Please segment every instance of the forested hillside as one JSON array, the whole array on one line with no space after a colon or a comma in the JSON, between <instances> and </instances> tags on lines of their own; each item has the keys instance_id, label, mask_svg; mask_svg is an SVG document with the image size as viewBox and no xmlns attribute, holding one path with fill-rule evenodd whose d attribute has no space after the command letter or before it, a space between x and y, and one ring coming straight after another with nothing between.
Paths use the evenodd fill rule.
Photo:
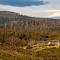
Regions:
<instances>
[{"instance_id":1,"label":"forested hillside","mask_svg":"<svg viewBox=\"0 0 60 60\"><path fill-rule=\"evenodd\" d=\"M20 15L16 13L4 11L0 11L0 24L3 26L5 24L9 26L11 26L12 23L15 27L20 28L19 29L24 27L25 29L26 27L26 31L28 30L32 31L30 30L37 30L41 32L41 31L46 32L60 32L60 20L58 19L44 18L38 18L25 16L24 15ZM16 25L17 26L15 26L15 25ZM17 30L17 29L16 28L16 30ZM24 30L24 29L23 28L23 30Z\"/></svg>"},{"instance_id":2,"label":"forested hillside","mask_svg":"<svg viewBox=\"0 0 60 60\"><path fill-rule=\"evenodd\" d=\"M40 47L41 49L41 45L37 48L39 49L35 48L37 47L35 46L34 47L29 45L30 44L34 44L34 45L38 44L35 42L35 44L34 43L34 41L46 41L53 40L58 40L56 41L60 40L60 20L58 19L44 18L29 17L27 16L22 15L12 12L4 11L0 11L0 59L5 60L60 60L60 53L59 55L60 51L59 52L60 48L56 48L53 44L54 48L49 48L48 50L46 46L42 46L42 48L46 47L46 49L41 50ZM35 50L39 50L37 51ZM54 51L54 55L53 53Z\"/></svg>"}]
</instances>

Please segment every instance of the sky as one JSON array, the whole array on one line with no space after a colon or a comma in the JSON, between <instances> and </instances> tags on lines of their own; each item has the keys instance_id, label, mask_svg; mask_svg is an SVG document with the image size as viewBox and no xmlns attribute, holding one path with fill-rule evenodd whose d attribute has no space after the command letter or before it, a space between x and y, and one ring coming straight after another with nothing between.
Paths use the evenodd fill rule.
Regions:
<instances>
[{"instance_id":1,"label":"sky","mask_svg":"<svg viewBox=\"0 0 60 60\"><path fill-rule=\"evenodd\" d=\"M29 16L34 17L49 17L47 18L59 17L60 15L60 0L0 0L0 11L10 11L15 12L20 14Z\"/></svg>"}]
</instances>

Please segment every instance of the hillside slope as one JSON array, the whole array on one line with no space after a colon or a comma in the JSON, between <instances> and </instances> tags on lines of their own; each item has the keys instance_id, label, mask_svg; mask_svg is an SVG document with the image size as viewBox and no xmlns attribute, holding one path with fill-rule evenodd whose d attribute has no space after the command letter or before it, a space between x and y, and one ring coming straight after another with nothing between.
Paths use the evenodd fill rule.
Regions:
<instances>
[{"instance_id":1,"label":"hillside slope","mask_svg":"<svg viewBox=\"0 0 60 60\"><path fill-rule=\"evenodd\" d=\"M48 41L56 40L54 41L56 41L60 40L60 20L57 19L43 18L30 17L22 15L17 14L17 13L5 11L0 11L0 60L60 60L60 46L58 46L58 48L54 47L58 45L56 44L50 44L49 46ZM44 44L47 42L48 46Z\"/></svg>"},{"instance_id":2,"label":"hillside slope","mask_svg":"<svg viewBox=\"0 0 60 60\"><path fill-rule=\"evenodd\" d=\"M40 18L30 17L22 15L17 14L17 13L5 11L0 11L0 24L2 25L6 24L5 23L9 25L10 22L10 24L13 23L18 27L20 26L26 28L35 30L44 31L55 31L60 32L60 20L58 19L44 18Z\"/></svg>"}]
</instances>

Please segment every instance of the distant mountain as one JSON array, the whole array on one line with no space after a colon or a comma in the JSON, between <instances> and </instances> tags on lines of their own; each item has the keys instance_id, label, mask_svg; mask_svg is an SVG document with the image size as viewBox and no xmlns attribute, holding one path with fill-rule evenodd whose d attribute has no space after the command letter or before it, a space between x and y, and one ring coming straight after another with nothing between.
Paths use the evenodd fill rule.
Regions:
<instances>
[{"instance_id":1,"label":"distant mountain","mask_svg":"<svg viewBox=\"0 0 60 60\"><path fill-rule=\"evenodd\" d=\"M55 19L60 19L60 16L55 16L57 17L52 17Z\"/></svg>"},{"instance_id":2,"label":"distant mountain","mask_svg":"<svg viewBox=\"0 0 60 60\"><path fill-rule=\"evenodd\" d=\"M5 23L6 24L10 26L12 25L10 24L15 24L13 25L17 28L16 29L18 28L24 30L25 28L25 32L27 30L31 31L29 30L40 31L45 31L43 32L48 31L53 31L54 32L55 31L60 32L60 19L56 19L46 18L42 18L30 17L22 15L21 15L17 13L6 11L0 11L0 25L3 25L3 27Z\"/></svg>"}]
</instances>

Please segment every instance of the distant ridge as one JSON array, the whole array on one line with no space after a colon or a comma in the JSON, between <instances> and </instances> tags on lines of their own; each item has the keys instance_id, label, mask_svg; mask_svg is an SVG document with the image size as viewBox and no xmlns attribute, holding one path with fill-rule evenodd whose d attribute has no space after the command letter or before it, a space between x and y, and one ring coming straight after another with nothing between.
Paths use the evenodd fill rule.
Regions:
<instances>
[{"instance_id":1,"label":"distant ridge","mask_svg":"<svg viewBox=\"0 0 60 60\"><path fill-rule=\"evenodd\" d=\"M17 13L6 11L0 11L0 24L4 25L5 23L9 25L10 22L14 22L15 21L17 27L22 27L26 28L25 27L29 29L29 28L37 30L42 31L56 31L60 32L60 19L56 19L46 18L40 18L32 17L21 15ZM27 26L28 24L28 28ZM18 26L18 25L19 25L20 26ZM32 28L32 27L33 27L34 28Z\"/></svg>"},{"instance_id":2,"label":"distant ridge","mask_svg":"<svg viewBox=\"0 0 60 60\"><path fill-rule=\"evenodd\" d=\"M18 18L23 17L30 18L34 19L32 18L39 19L54 19L52 18L44 18L32 17L24 15L22 15L18 13L7 11L0 11L0 17L12 18Z\"/></svg>"}]
</instances>

